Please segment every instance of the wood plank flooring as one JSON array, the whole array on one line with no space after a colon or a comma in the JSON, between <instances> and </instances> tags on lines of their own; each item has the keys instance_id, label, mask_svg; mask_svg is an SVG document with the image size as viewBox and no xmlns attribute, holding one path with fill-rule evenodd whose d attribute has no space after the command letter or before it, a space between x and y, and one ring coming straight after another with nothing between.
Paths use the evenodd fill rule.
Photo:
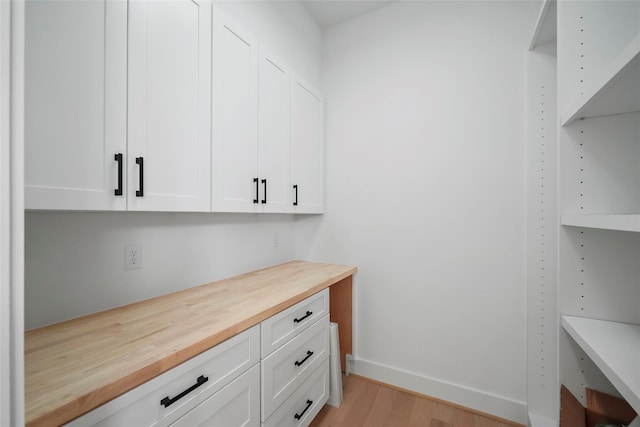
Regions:
<instances>
[{"instance_id":1,"label":"wood plank flooring","mask_svg":"<svg viewBox=\"0 0 640 427\"><path fill-rule=\"evenodd\" d=\"M403 391L356 376L343 376L343 402L339 409L326 404L309 427L355 427L359 426L372 427L513 427L518 425L472 412L458 407Z\"/></svg>"}]
</instances>

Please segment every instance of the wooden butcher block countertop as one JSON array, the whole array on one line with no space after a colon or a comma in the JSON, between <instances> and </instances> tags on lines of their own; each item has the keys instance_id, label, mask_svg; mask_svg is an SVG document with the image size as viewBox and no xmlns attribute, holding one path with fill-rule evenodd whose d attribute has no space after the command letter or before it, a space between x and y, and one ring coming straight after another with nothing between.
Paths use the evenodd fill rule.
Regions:
<instances>
[{"instance_id":1,"label":"wooden butcher block countertop","mask_svg":"<svg viewBox=\"0 0 640 427\"><path fill-rule=\"evenodd\" d=\"M26 332L25 337L25 387L26 425L31 426L64 424L170 369L300 301L355 273L356 267L296 261L284 264L105 311Z\"/></svg>"}]
</instances>

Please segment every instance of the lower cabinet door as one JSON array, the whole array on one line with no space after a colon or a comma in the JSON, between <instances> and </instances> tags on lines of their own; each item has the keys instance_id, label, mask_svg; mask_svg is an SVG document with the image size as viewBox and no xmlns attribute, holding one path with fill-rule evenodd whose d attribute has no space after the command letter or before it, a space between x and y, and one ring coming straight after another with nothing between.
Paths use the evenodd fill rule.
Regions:
<instances>
[{"instance_id":1,"label":"lower cabinet door","mask_svg":"<svg viewBox=\"0 0 640 427\"><path fill-rule=\"evenodd\" d=\"M281 406L298 387L307 382L310 375L321 365L323 361L329 358L329 313L321 319L267 357L262 360L261 386L262 390L261 421L267 420L276 409Z\"/></svg>"},{"instance_id":2,"label":"lower cabinet door","mask_svg":"<svg viewBox=\"0 0 640 427\"><path fill-rule=\"evenodd\" d=\"M305 427L309 425L327 401L329 396L329 359L326 359L312 374L307 381L300 386L273 414L267 421L262 424L263 427Z\"/></svg>"},{"instance_id":3,"label":"lower cabinet door","mask_svg":"<svg viewBox=\"0 0 640 427\"><path fill-rule=\"evenodd\" d=\"M260 361L260 326L256 325L154 378L71 422L67 427L130 427L167 426L184 416L228 385Z\"/></svg>"},{"instance_id":4,"label":"lower cabinet door","mask_svg":"<svg viewBox=\"0 0 640 427\"><path fill-rule=\"evenodd\" d=\"M259 398L260 388L260 365L258 364L252 368L171 425L173 427L189 427L222 426L226 427L247 426L259 426L260 404Z\"/></svg>"}]
</instances>

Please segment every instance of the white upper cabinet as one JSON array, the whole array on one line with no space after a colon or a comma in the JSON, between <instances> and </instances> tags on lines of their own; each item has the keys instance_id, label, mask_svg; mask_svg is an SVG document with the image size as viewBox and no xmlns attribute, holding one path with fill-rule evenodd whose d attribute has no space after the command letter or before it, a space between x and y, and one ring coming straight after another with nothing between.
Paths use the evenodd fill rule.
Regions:
<instances>
[{"instance_id":1,"label":"white upper cabinet","mask_svg":"<svg viewBox=\"0 0 640 427\"><path fill-rule=\"evenodd\" d=\"M314 88L297 77L293 77L291 89L291 157L292 213L324 213L324 100Z\"/></svg>"},{"instance_id":2,"label":"white upper cabinet","mask_svg":"<svg viewBox=\"0 0 640 427\"><path fill-rule=\"evenodd\" d=\"M293 75L284 62L260 45L258 40L206 0L124 1L55 1L33 0L26 2L25 149L26 209L77 210L98 210L302 213L322 213L324 209L324 102L316 89Z\"/></svg>"},{"instance_id":3,"label":"white upper cabinet","mask_svg":"<svg viewBox=\"0 0 640 427\"><path fill-rule=\"evenodd\" d=\"M261 49L259 68L258 153L258 175L260 179L259 210L263 212L286 213L291 211L290 202L291 193L290 188L290 130L291 119L290 73L286 66L276 57Z\"/></svg>"},{"instance_id":4,"label":"white upper cabinet","mask_svg":"<svg viewBox=\"0 0 640 427\"><path fill-rule=\"evenodd\" d=\"M215 8L213 15L213 61L212 78L213 84L212 103L213 107L212 164L212 211L254 212L259 204L259 195L260 183L257 173L258 67L258 44L255 38Z\"/></svg>"},{"instance_id":5,"label":"white upper cabinet","mask_svg":"<svg viewBox=\"0 0 640 427\"><path fill-rule=\"evenodd\" d=\"M101 210L126 210L125 188L126 178L126 42L127 2L96 1L26 1L25 64L25 204L26 209ZM122 195L115 195L121 182ZM121 154L122 161L116 161L116 154Z\"/></svg>"},{"instance_id":6,"label":"white upper cabinet","mask_svg":"<svg viewBox=\"0 0 640 427\"><path fill-rule=\"evenodd\" d=\"M128 158L128 209L150 211L210 211L210 141L211 5L208 0L173 0L169 1L129 1L129 17Z\"/></svg>"}]
</instances>

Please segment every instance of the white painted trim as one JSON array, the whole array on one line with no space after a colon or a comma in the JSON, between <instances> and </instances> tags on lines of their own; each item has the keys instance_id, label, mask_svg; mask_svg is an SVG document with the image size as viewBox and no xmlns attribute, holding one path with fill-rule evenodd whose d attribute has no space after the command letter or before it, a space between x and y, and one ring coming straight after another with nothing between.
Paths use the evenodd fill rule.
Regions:
<instances>
[{"instance_id":1,"label":"white painted trim","mask_svg":"<svg viewBox=\"0 0 640 427\"><path fill-rule=\"evenodd\" d=\"M11 263L10 248L10 240L5 237L10 235L10 116L10 30L10 17L11 3L2 1L0 5L0 237L0 394L0 425L10 425L11 401L11 392L10 379L11 373L10 350L11 339L10 290L10 267Z\"/></svg>"},{"instance_id":2,"label":"white painted trim","mask_svg":"<svg viewBox=\"0 0 640 427\"><path fill-rule=\"evenodd\" d=\"M6 426L24 425L24 243L24 59L24 0L13 0L0 2L0 224L0 333L0 425Z\"/></svg>"},{"instance_id":3,"label":"white painted trim","mask_svg":"<svg viewBox=\"0 0 640 427\"><path fill-rule=\"evenodd\" d=\"M353 364L352 373L358 375L435 398L522 424L527 424L527 411L525 402L521 402L482 391L440 380L419 375L414 373L366 360L356 358Z\"/></svg>"},{"instance_id":4,"label":"white painted trim","mask_svg":"<svg viewBox=\"0 0 640 427\"><path fill-rule=\"evenodd\" d=\"M558 420L549 418L533 413L529 412L528 416L529 418L529 422L528 426L533 427L558 427Z\"/></svg>"}]
</instances>

